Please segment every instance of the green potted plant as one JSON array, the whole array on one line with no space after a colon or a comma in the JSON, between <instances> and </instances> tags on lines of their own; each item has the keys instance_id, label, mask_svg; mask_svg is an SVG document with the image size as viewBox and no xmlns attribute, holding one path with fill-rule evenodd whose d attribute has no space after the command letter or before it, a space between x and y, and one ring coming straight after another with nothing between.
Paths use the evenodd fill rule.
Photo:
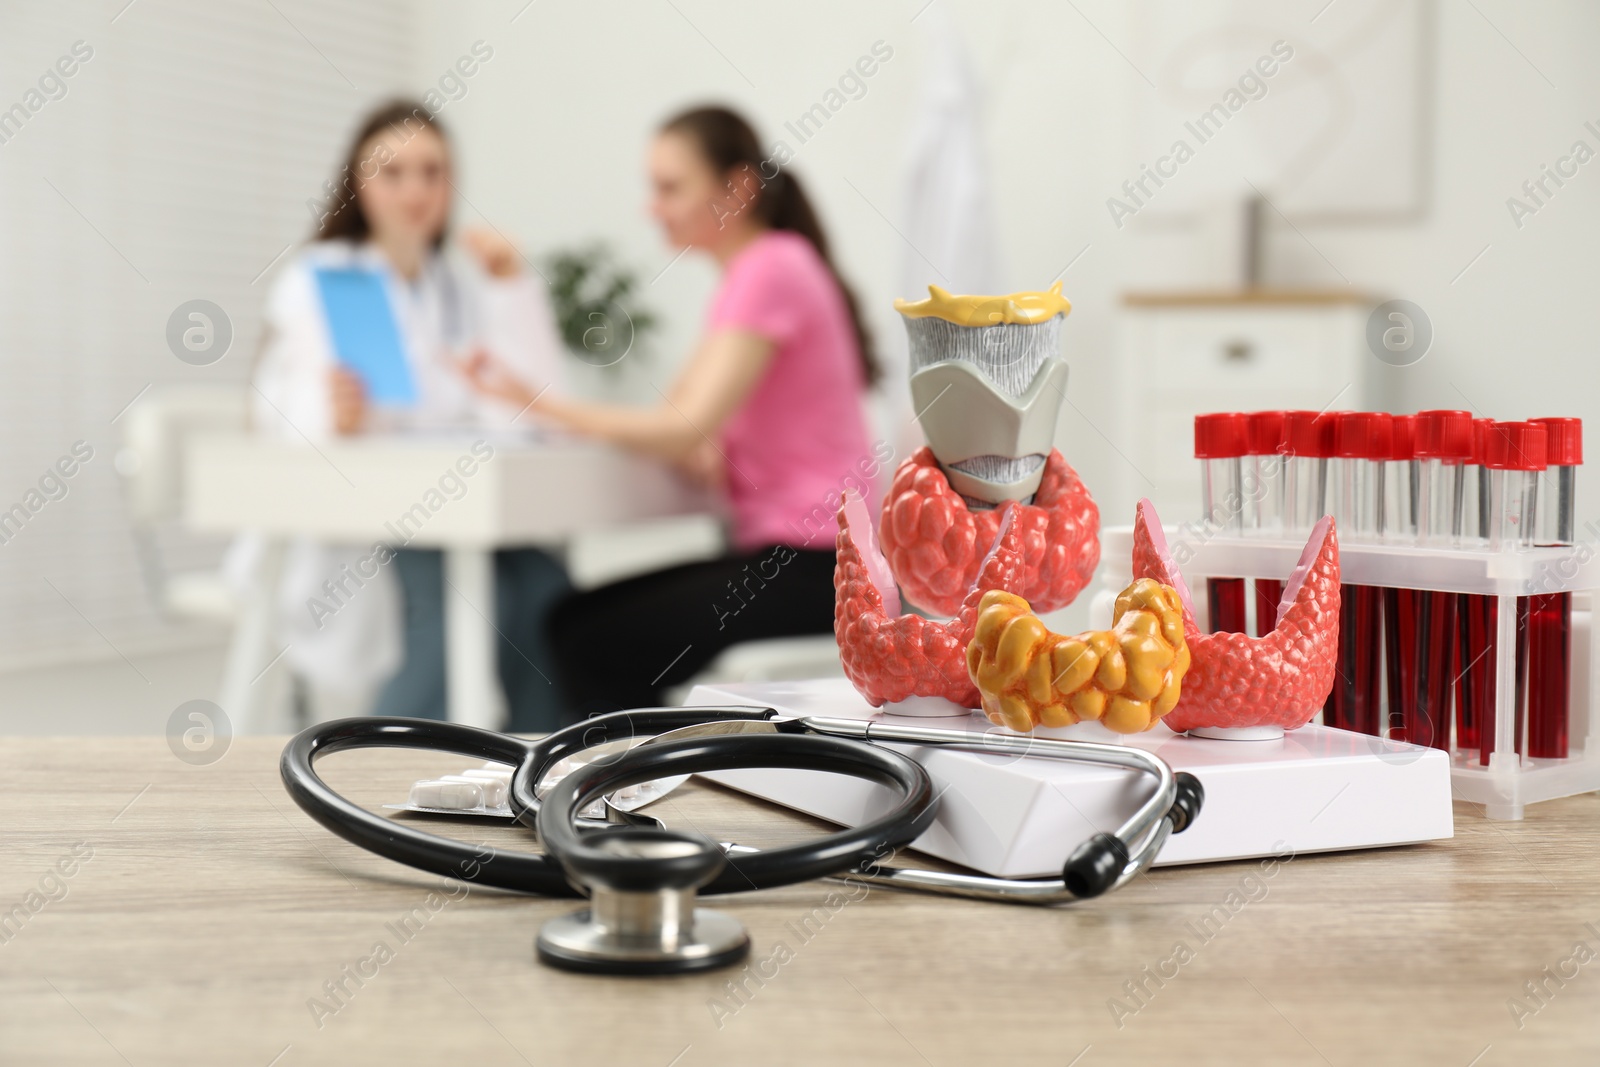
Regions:
<instances>
[{"instance_id":1,"label":"green potted plant","mask_svg":"<svg viewBox=\"0 0 1600 1067\"><path fill-rule=\"evenodd\" d=\"M597 368L615 366L631 353L643 353L643 340L658 322L654 313L636 302L637 279L631 270L618 262L605 245L597 243L579 248L557 251L548 258L551 305L566 348L577 358Z\"/></svg>"}]
</instances>

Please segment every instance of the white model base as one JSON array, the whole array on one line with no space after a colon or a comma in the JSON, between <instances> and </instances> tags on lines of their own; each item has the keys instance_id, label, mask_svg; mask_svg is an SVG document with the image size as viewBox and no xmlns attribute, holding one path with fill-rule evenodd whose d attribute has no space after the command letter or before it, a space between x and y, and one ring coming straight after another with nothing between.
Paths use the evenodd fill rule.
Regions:
<instances>
[{"instance_id":1,"label":"white model base","mask_svg":"<svg viewBox=\"0 0 1600 1067\"><path fill-rule=\"evenodd\" d=\"M901 701L885 704L882 713L897 717L914 718L966 718L972 714L973 709L966 708L942 697L913 696Z\"/></svg>"},{"instance_id":2,"label":"white model base","mask_svg":"<svg viewBox=\"0 0 1600 1067\"><path fill-rule=\"evenodd\" d=\"M1250 741L1277 740L1283 738L1287 732L1282 727L1273 725L1247 727L1197 727L1186 732L1189 736L1217 740Z\"/></svg>"},{"instance_id":3,"label":"white model base","mask_svg":"<svg viewBox=\"0 0 1600 1067\"><path fill-rule=\"evenodd\" d=\"M1137 746L1158 754L1176 769L1192 772L1206 789L1203 810L1191 828L1170 838L1155 863L1166 865L1386 846L1450 838L1453 832L1449 763L1441 751L1309 724L1278 739L1246 742L1177 735L1160 725L1146 734L1122 736L1092 722L1037 731L1038 735ZM896 746L925 765L942 795L938 819L913 847L922 852L1000 877L1058 876L1069 852L1092 833L1116 829L1153 788L1151 780L1116 768L932 747ZM756 768L703 775L709 779L840 824L856 824L886 809L888 790L857 779L800 770ZM799 681L696 686L687 703L769 706L794 716L820 715L934 724L883 714L870 707L845 678ZM976 739L1009 732L974 714L936 724L970 731Z\"/></svg>"}]
</instances>

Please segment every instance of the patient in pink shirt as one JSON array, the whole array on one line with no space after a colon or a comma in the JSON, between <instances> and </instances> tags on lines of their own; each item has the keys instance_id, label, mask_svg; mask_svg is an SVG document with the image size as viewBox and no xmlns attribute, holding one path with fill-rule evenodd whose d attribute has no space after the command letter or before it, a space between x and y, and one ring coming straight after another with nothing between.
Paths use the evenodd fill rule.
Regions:
<instances>
[{"instance_id":1,"label":"patient in pink shirt","mask_svg":"<svg viewBox=\"0 0 1600 1067\"><path fill-rule=\"evenodd\" d=\"M768 230L757 237L729 262L707 319L708 332L734 328L766 339L774 348L765 370L740 407L721 426L720 445L725 458L726 493L732 510L734 547L747 552L771 545L832 549L838 497L843 485L860 483L860 467L870 467L875 457L868 442L861 406L866 384L849 305L831 269L810 241L793 232ZM820 530L812 513L820 508L828 513Z\"/></svg>"},{"instance_id":2,"label":"patient in pink shirt","mask_svg":"<svg viewBox=\"0 0 1600 1067\"><path fill-rule=\"evenodd\" d=\"M868 442L862 404L879 371L854 298L830 262L825 234L796 177L763 151L754 130L737 114L719 107L681 113L662 127L651 148L652 211L671 245L705 251L722 266L722 279L707 316L705 335L660 404L644 407L598 404L539 394L539 383L519 382L486 356L474 357L464 369L475 385L570 430L650 454L725 493L731 520L731 551L722 558L679 566L574 595L553 608L549 629L560 676L556 679L573 717L661 703L663 690L690 678L726 647L758 638L832 633L835 515L846 488L869 496L893 453L886 444Z\"/></svg>"}]
</instances>

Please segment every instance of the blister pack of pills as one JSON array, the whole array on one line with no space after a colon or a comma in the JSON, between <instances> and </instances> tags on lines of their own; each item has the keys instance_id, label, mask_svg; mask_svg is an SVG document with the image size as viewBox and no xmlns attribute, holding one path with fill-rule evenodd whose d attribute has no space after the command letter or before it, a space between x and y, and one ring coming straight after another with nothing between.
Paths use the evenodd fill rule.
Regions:
<instances>
[{"instance_id":1,"label":"blister pack of pills","mask_svg":"<svg viewBox=\"0 0 1600 1067\"><path fill-rule=\"evenodd\" d=\"M510 804L510 785L514 767L505 764L490 762L460 772L414 782L405 803L384 805L387 809L429 814L510 819L514 817ZM658 800L687 780L687 776L676 776L618 790L588 806L580 814L584 818L604 819L606 801L622 811L634 811ZM598 759L614 758L619 752L647 739L635 738L623 744L596 746L554 763L535 790L541 798L571 772Z\"/></svg>"}]
</instances>

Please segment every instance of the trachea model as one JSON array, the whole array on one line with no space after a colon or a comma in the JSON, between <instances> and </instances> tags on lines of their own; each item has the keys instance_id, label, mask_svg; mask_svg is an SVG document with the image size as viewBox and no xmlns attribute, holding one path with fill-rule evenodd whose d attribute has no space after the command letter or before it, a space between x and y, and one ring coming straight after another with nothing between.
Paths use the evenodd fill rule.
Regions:
<instances>
[{"instance_id":1,"label":"trachea model","mask_svg":"<svg viewBox=\"0 0 1600 1067\"><path fill-rule=\"evenodd\" d=\"M953 295L931 286L928 300L896 303L910 338L911 393L928 444L899 467L881 513L880 540L890 568L906 597L924 610L948 616L957 614L998 534L1001 511L1010 503L1019 529L1022 573L1014 591L1043 613L1068 605L1089 581L1099 561L1098 508L1080 479L1052 444L1069 368L1058 355L1060 327L1070 309L1058 283L1045 292L1022 292L998 297Z\"/></svg>"}]
</instances>

